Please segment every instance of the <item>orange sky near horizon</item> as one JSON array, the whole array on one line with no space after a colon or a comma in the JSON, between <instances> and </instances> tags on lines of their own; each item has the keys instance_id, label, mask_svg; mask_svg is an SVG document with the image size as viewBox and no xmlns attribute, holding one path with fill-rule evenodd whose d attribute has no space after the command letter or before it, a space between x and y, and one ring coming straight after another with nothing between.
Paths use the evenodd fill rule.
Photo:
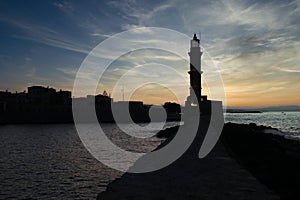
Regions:
<instances>
[{"instance_id":1,"label":"orange sky near horizon","mask_svg":"<svg viewBox=\"0 0 300 200\"><path fill-rule=\"evenodd\" d=\"M195 33L199 36L201 48L204 52L202 56L203 86L203 95L208 95L209 99L220 100L217 95L211 97L205 85L205 81L212 81L212 87L224 87L225 95L224 106L275 106L300 105L300 25L300 0L282 1L224 1L182 1L163 1L127 1L122 3L99 1L61 1L54 3L50 1L39 1L21 4L15 1L4 1L0 3L3 9L0 18L1 33L0 58L0 91L22 92L30 86L37 85L72 91L73 96L83 97L90 93L91 83L77 94L73 88L77 73L84 61L94 48L110 39L114 42L111 46L116 48L103 48L98 55L108 61L116 51L124 49L132 44L138 48L130 49L112 63L109 70L105 65L95 61L95 71L88 71L83 78L98 81L99 77L95 77L97 69L104 69L106 73L103 77L103 81L95 82L98 87L97 94L101 94L105 90L111 94L115 101L122 100L121 87L125 88L125 98L142 101L147 104L162 104L166 102L177 102L183 105L189 93L189 87L178 80L184 80L189 84L189 53L190 41ZM170 68L165 70L153 70L153 66L148 66L142 72L137 69L148 63L159 63ZM166 30L171 30L186 38L177 39L167 32L158 32L148 31L150 27L162 28ZM147 44L153 44L153 48L164 44L170 52L146 50ZM115 90L114 86L122 76L132 70L132 72L127 80ZM163 86L141 85L155 81L176 88L174 93ZM135 34L120 41L116 40L121 34L130 30ZM213 78L214 73L221 76L223 80L223 85ZM130 89L136 86L141 86L129 98ZM177 58L172 52L183 52ZM178 73L180 77L175 73L171 74L172 69ZM220 70L215 70L214 65Z\"/></svg>"},{"instance_id":2,"label":"orange sky near horizon","mask_svg":"<svg viewBox=\"0 0 300 200\"><path fill-rule=\"evenodd\" d=\"M275 93L266 91L259 94L256 93L254 94L243 92L232 92L225 89L226 95L226 106L233 107L254 107L277 106L300 105L300 95L292 93L285 91L285 96L281 92ZM166 102L175 102L184 105L185 98L182 96L181 100L171 91L167 88L161 86L151 87L149 85L140 88L136 90L130 98L130 100L137 101L142 101L146 104L158 104L162 105ZM203 88L203 95L208 95L209 100L211 98L206 88ZM235 86L230 87L234 88Z\"/></svg>"}]
</instances>

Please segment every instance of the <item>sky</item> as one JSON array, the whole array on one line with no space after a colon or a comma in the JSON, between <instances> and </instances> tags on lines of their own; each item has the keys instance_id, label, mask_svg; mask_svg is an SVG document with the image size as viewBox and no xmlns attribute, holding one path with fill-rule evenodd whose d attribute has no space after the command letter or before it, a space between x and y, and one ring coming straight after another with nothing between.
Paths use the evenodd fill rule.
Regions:
<instances>
[{"instance_id":1,"label":"sky","mask_svg":"<svg viewBox=\"0 0 300 200\"><path fill-rule=\"evenodd\" d=\"M12 92L26 90L28 86L35 85L51 86L57 89L72 90L77 71L88 54L100 43L120 32L141 27L160 27L174 30L192 37L194 33L201 33L201 45L212 62L203 61L204 70L204 79L207 71L211 70L209 63L217 66L222 77L227 106L259 106L300 105L300 1L260 1L248 0L236 1L228 0L213 1L205 0L185 1L173 0L157 1L135 0L121 1L103 1L93 0L87 1L29 0L25 1L9 0L0 0L0 90L8 90ZM188 89L181 80L160 71L155 74L150 74L151 66L145 69L139 66L153 62L162 63L173 68L188 82L188 53L185 60L168 52L150 49L144 49L127 53L111 64L101 79L97 88L99 93L106 89L115 100L122 100L124 94L126 98L134 100L142 100L146 103L160 104L166 101L176 101L183 104L188 93ZM173 84L177 91L176 95L168 87L145 81L145 80L163 79L166 83ZM115 83L126 72L131 81L127 83L122 83L122 87L114 88ZM142 84L129 97L130 84ZM204 82L204 93L211 95ZM181 48L187 52L189 43Z\"/></svg>"}]
</instances>

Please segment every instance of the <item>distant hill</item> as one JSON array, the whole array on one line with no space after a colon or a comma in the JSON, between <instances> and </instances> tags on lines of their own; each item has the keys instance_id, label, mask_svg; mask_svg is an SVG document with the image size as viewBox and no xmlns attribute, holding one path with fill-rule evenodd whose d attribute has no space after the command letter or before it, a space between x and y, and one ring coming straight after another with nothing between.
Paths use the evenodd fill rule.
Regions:
<instances>
[{"instance_id":1,"label":"distant hill","mask_svg":"<svg viewBox=\"0 0 300 200\"><path fill-rule=\"evenodd\" d=\"M287 106L278 106L264 107L259 109L259 110L264 111L300 111L300 105L291 105Z\"/></svg>"},{"instance_id":2,"label":"distant hill","mask_svg":"<svg viewBox=\"0 0 300 200\"><path fill-rule=\"evenodd\" d=\"M300 111L300 105L290 105L286 106L278 106L260 107L227 107L227 111L228 110L232 112L237 111L237 112L241 111L245 112L249 111L248 112L260 111L264 112L273 111Z\"/></svg>"}]
</instances>

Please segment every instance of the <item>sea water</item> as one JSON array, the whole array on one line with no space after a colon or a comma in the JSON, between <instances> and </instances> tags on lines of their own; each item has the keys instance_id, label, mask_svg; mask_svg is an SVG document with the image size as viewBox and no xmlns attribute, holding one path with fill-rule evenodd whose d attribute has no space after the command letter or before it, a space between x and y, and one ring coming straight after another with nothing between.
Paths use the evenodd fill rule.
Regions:
<instances>
[{"instance_id":1,"label":"sea water","mask_svg":"<svg viewBox=\"0 0 300 200\"><path fill-rule=\"evenodd\" d=\"M97 161L86 149L83 145L73 124L52 124L50 125L6 125L0 126L0 175L1 179L0 186L0 199L66 199L95 199L98 193L104 191L109 183L122 175L123 173L110 168ZM237 123L255 123L259 125L271 126L279 129L283 134L288 134L294 138L299 137L300 129L299 119L300 117L300 112L265 112L263 113L229 113L225 114L225 121ZM124 149L139 152L148 152L153 150L161 143L160 139L153 137L147 139L143 138L129 139L127 135L121 132L116 124L103 124L102 127L107 136L116 144ZM152 132L159 131L154 127L161 127L161 124L153 124L150 128ZM179 123L168 122L165 127L170 127ZM138 136L146 136L147 132L142 132L139 130ZM110 159L110 154L108 153L106 159Z\"/></svg>"},{"instance_id":2,"label":"sea water","mask_svg":"<svg viewBox=\"0 0 300 200\"><path fill-rule=\"evenodd\" d=\"M286 135L288 139L300 139L300 112L263 112L261 113L226 113L225 116L225 122L241 123L245 124L254 123L258 125L269 126L270 126L277 129L281 132L282 135Z\"/></svg>"},{"instance_id":3,"label":"sea water","mask_svg":"<svg viewBox=\"0 0 300 200\"><path fill-rule=\"evenodd\" d=\"M52 124L50 125L6 125L0 126L0 175L1 179L0 186L0 199L52 199L95 199L98 193L104 191L109 183L122 175L123 173L110 168L101 163L94 158L83 145L73 124ZM116 124L103 124L102 129L113 142L124 149L139 152L149 152L156 148L162 141L155 137L146 138L128 138L129 136L120 131ZM161 124L157 124L153 123L147 131L157 132L156 127L161 127ZM167 123L164 128L174 126L174 123ZM103 159L110 159L110 153L108 152ZM146 132L139 132L140 136L145 136ZM139 124L143 126L146 124Z\"/></svg>"}]
</instances>

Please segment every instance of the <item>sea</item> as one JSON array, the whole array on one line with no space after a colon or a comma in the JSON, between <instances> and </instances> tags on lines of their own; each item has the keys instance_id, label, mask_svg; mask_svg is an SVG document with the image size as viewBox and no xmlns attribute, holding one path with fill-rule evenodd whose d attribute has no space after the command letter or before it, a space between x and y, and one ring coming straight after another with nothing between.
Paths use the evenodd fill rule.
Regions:
<instances>
[{"instance_id":1,"label":"sea","mask_svg":"<svg viewBox=\"0 0 300 200\"><path fill-rule=\"evenodd\" d=\"M285 136L287 139L300 140L300 112L263 112L261 113L225 113L225 122L241 123L245 124L254 123L258 125L261 125L278 129L278 131L266 131L266 133L272 133Z\"/></svg>"},{"instance_id":2,"label":"sea","mask_svg":"<svg viewBox=\"0 0 300 200\"><path fill-rule=\"evenodd\" d=\"M95 199L100 192L104 191L109 183L120 177L123 173L108 167L96 160L83 145L77 133L74 125L70 124L51 124L27 125L24 124L20 125L0 125L0 199ZM149 152L155 149L163 140L154 137L142 138L147 133L152 135L160 130L163 124L159 123L152 123L152 126L143 132L139 127L139 138L130 138L120 130L116 124L107 123L100 125L107 136L114 143L124 149L137 152ZM178 123L168 122L163 126L166 128L176 125ZM111 159L111 154L108 152L103 159ZM129 124L128 129L137 132ZM148 124L138 124L143 128Z\"/></svg>"},{"instance_id":3,"label":"sea","mask_svg":"<svg viewBox=\"0 0 300 200\"><path fill-rule=\"evenodd\" d=\"M0 175L1 179L0 186L0 199L95 199L100 192L104 191L109 183L120 177L123 173L108 167L96 160L83 145L73 124L61 124L27 125L23 124L21 125L4 125L0 126ZM296 138L300 136L300 112L267 112L263 113L225 113L225 122L244 123L255 123L258 125L271 126L278 129L281 133L290 135ZM116 124L103 124L102 128L108 137L116 144L125 149L140 152L149 152L156 148L163 140L154 137L144 138L130 139L120 130ZM162 123L153 123L151 129L152 133L160 130ZM164 129L179 124L174 122L168 122L164 125ZM108 154L106 159L110 159L110 154ZM141 128L147 124L140 124ZM142 135L150 130L139 134Z\"/></svg>"}]
</instances>

